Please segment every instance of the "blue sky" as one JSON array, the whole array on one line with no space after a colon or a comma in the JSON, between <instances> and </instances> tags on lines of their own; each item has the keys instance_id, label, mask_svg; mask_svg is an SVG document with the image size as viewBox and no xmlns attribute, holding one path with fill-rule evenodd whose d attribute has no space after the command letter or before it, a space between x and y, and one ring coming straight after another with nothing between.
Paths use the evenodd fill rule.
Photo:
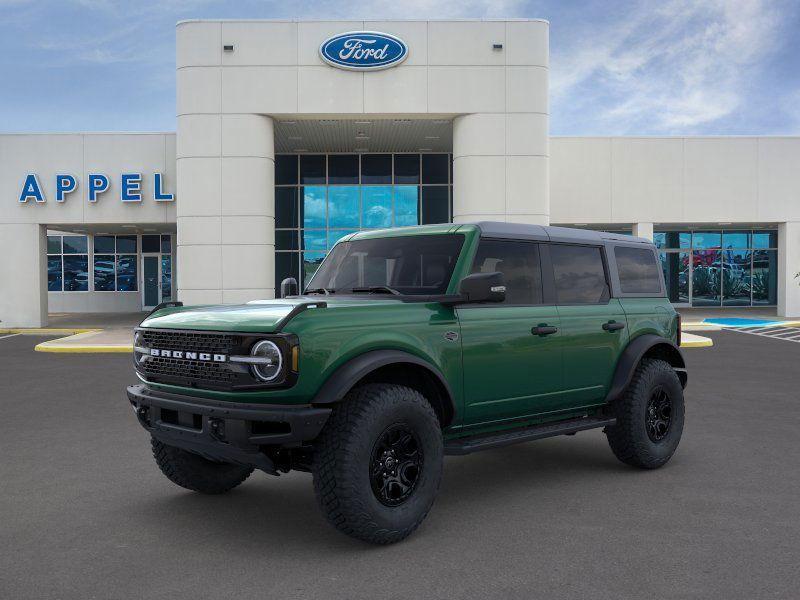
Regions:
<instances>
[{"instance_id":1,"label":"blue sky","mask_svg":"<svg viewBox=\"0 0 800 600\"><path fill-rule=\"evenodd\" d=\"M560 135L800 134L800 3L796 0L613 1L435 0L372 0L365 2L240 0L236 1L173 0L122 2L111 0L72 0L50 1L0 0L0 131L171 131L175 129L174 24L188 18L390 18L539 17L551 21L551 134Z\"/></svg>"}]
</instances>

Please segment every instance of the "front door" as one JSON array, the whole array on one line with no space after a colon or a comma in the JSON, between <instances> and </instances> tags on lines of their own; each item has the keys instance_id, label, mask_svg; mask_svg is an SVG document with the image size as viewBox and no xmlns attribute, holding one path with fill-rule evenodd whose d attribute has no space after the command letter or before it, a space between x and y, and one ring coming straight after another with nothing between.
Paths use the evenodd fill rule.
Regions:
<instances>
[{"instance_id":1,"label":"front door","mask_svg":"<svg viewBox=\"0 0 800 600\"><path fill-rule=\"evenodd\" d=\"M505 302L459 306L457 312L461 327L465 400L465 426L478 426L485 423L511 421L546 411L549 403L561 391L562 375L560 324L556 307L543 304L541 269L538 244L531 242L481 239L472 272L502 272L507 289Z\"/></svg>"},{"instance_id":2,"label":"front door","mask_svg":"<svg viewBox=\"0 0 800 600\"><path fill-rule=\"evenodd\" d=\"M143 291L143 309L153 308L161 302L160 267L160 255L142 255Z\"/></svg>"}]
</instances>

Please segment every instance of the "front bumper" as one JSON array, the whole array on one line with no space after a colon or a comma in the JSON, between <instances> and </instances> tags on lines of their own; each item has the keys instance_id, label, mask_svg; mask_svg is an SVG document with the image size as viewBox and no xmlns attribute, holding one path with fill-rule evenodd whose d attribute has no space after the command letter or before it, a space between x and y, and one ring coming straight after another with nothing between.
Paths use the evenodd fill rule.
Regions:
<instances>
[{"instance_id":1,"label":"front bumper","mask_svg":"<svg viewBox=\"0 0 800 600\"><path fill-rule=\"evenodd\" d=\"M209 459L252 466L273 474L277 474L274 463L263 450L267 447L296 447L317 437L328 419L332 409L304 405L294 406L235 403L211 400L156 390L141 384L127 387L127 394L141 425L155 438L166 444L194 452Z\"/></svg>"}]
</instances>

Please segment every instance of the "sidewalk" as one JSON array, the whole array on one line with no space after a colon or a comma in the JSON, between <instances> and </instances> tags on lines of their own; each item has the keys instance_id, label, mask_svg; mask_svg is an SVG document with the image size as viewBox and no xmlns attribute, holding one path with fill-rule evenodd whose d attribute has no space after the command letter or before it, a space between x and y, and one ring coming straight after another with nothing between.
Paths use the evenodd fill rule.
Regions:
<instances>
[{"instance_id":1,"label":"sidewalk","mask_svg":"<svg viewBox=\"0 0 800 600\"><path fill-rule=\"evenodd\" d=\"M56 339L46 341L36 345L34 350L42 352L73 353L132 353L132 330L146 315L145 311L134 313L52 313L48 316L49 326L42 328L28 328L0 329L0 334L11 334L53 336L63 336Z\"/></svg>"}]
</instances>

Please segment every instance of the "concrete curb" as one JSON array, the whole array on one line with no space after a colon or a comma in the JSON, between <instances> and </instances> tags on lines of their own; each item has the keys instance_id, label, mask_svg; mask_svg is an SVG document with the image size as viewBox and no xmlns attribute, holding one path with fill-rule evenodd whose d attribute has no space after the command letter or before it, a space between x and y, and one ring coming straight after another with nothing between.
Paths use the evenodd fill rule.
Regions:
<instances>
[{"instance_id":1,"label":"concrete curb","mask_svg":"<svg viewBox=\"0 0 800 600\"><path fill-rule=\"evenodd\" d=\"M130 353L134 350L132 346L100 345L49 345L48 341L35 346L34 350L39 352L62 353Z\"/></svg>"},{"instance_id":2,"label":"concrete curb","mask_svg":"<svg viewBox=\"0 0 800 600\"><path fill-rule=\"evenodd\" d=\"M709 338L689 333L682 333L680 348L700 348L713 346L713 340Z\"/></svg>"},{"instance_id":3,"label":"concrete curb","mask_svg":"<svg viewBox=\"0 0 800 600\"><path fill-rule=\"evenodd\" d=\"M67 335L65 336L87 333L96 333L104 330L95 328L94 328L7 328L3 329L0 329L0 335L5 334L39 335Z\"/></svg>"}]
</instances>

